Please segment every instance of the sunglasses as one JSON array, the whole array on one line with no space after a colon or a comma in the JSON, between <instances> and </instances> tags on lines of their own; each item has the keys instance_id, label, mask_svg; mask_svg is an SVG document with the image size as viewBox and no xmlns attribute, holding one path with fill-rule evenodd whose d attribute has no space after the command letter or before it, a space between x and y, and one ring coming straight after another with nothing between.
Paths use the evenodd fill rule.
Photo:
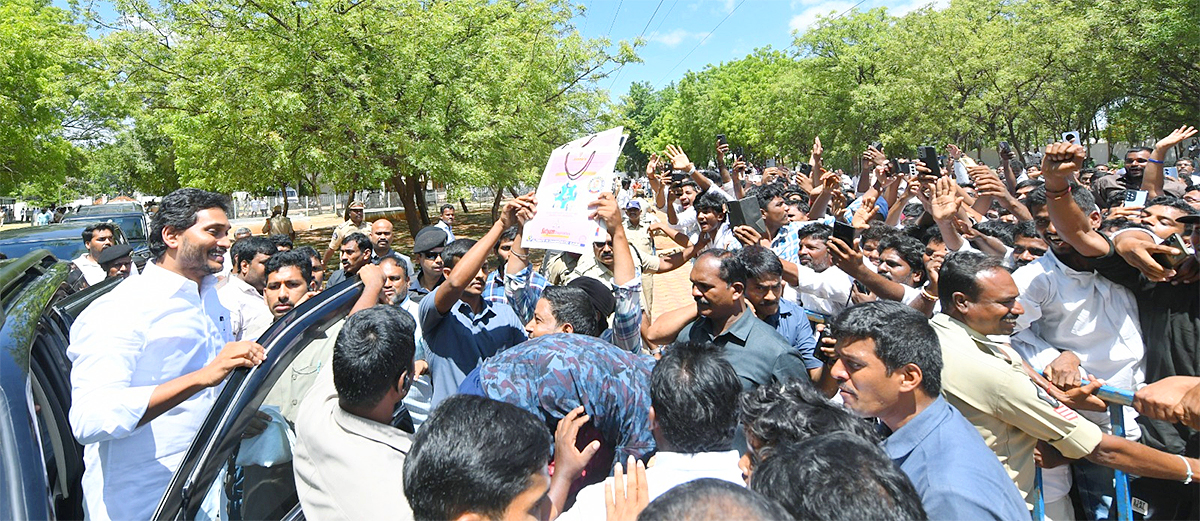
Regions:
<instances>
[{"instance_id":1,"label":"sunglasses","mask_svg":"<svg viewBox=\"0 0 1200 521\"><path fill-rule=\"evenodd\" d=\"M593 244L595 248L604 248L605 246L612 247L614 243L610 240L611 241L599 242L594 242Z\"/></svg>"}]
</instances>

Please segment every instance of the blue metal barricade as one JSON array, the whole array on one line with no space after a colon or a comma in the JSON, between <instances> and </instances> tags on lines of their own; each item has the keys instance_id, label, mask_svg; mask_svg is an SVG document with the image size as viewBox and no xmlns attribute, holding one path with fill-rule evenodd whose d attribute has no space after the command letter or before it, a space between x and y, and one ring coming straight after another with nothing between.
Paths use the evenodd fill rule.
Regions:
<instances>
[{"instance_id":1,"label":"blue metal barricade","mask_svg":"<svg viewBox=\"0 0 1200 521\"><path fill-rule=\"evenodd\" d=\"M1107 385L1103 385L1093 394L1107 402L1113 436L1125 437L1124 416L1123 407L1132 406L1135 392ZM1114 469L1115 489L1115 499L1118 515L1118 521L1133 521L1129 483L1128 476L1122 471ZM1045 509L1041 468L1037 468L1035 475L1035 488L1034 509L1032 515L1033 521L1045 521ZM1088 380L1084 379L1081 385L1088 385Z\"/></svg>"}]
</instances>

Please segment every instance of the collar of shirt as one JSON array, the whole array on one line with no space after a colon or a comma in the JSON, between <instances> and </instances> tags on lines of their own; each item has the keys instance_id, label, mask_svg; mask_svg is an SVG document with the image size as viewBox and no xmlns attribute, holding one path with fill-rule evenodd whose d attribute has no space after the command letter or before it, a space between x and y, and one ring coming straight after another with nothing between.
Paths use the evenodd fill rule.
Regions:
<instances>
[{"instance_id":1,"label":"collar of shirt","mask_svg":"<svg viewBox=\"0 0 1200 521\"><path fill-rule=\"evenodd\" d=\"M713 472L719 473L737 467L740 456L739 452L735 450L725 451L693 453L687 453L660 451L655 454L653 467L658 471L689 472L702 473L706 475Z\"/></svg>"},{"instance_id":2,"label":"collar of shirt","mask_svg":"<svg viewBox=\"0 0 1200 521\"><path fill-rule=\"evenodd\" d=\"M373 441L387 445L399 452L407 454L411 446L412 441L409 435L397 428L360 417L343 410L340 406L334 405L332 417L336 423L348 433Z\"/></svg>"},{"instance_id":3,"label":"collar of shirt","mask_svg":"<svg viewBox=\"0 0 1200 521\"><path fill-rule=\"evenodd\" d=\"M84 267L82 266L94 267L99 268L100 266L97 262L88 257L88 253L83 253L77 258L72 261L74 263L78 266Z\"/></svg>"},{"instance_id":4,"label":"collar of shirt","mask_svg":"<svg viewBox=\"0 0 1200 521\"><path fill-rule=\"evenodd\" d=\"M902 459L910 453L927 437L942 424L950 413L949 403L939 395L928 407L884 440L883 447L891 459L896 460Z\"/></svg>"},{"instance_id":5,"label":"collar of shirt","mask_svg":"<svg viewBox=\"0 0 1200 521\"><path fill-rule=\"evenodd\" d=\"M781 321L790 319L792 316L797 315L802 312L802 308L796 304L788 300L780 299L778 303L778 307L777 312L762 320L769 325L777 329Z\"/></svg>"},{"instance_id":6,"label":"collar of shirt","mask_svg":"<svg viewBox=\"0 0 1200 521\"><path fill-rule=\"evenodd\" d=\"M753 329L753 322L756 318L753 313L749 308L744 306L742 314L728 330L720 334L714 334L711 318L703 317L699 325L704 333L708 336L715 342L722 337L729 336L737 339L740 345L745 345L749 336Z\"/></svg>"},{"instance_id":7,"label":"collar of shirt","mask_svg":"<svg viewBox=\"0 0 1200 521\"><path fill-rule=\"evenodd\" d=\"M245 281L239 276L231 274L226 280L225 286L230 287L230 289L246 295L254 297L258 299L263 299L262 295L251 285Z\"/></svg>"},{"instance_id":8,"label":"collar of shirt","mask_svg":"<svg viewBox=\"0 0 1200 521\"><path fill-rule=\"evenodd\" d=\"M147 262L142 274L152 278L143 280L146 288L156 288L167 295L183 292L196 296L197 301L202 294L215 289L220 280L214 275L208 275L204 277L199 285L184 276L161 267L155 262Z\"/></svg>"},{"instance_id":9,"label":"collar of shirt","mask_svg":"<svg viewBox=\"0 0 1200 521\"><path fill-rule=\"evenodd\" d=\"M451 308L453 314L457 314L462 316L472 323L478 323L487 324L492 318L498 315L492 307L492 303L487 300L481 298L482 310L476 314L468 303L460 301Z\"/></svg>"},{"instance_id":10,"label":"collar of shirt","mask_svg":"<svg viewBox=\"0 0 1200 521\"><path fill-rule=\"evenodd\" d=\"M976 331L964 323L944 313L939 313L932 318L931 322L935 327L939 326L944 329L954 330L956 329L969 336L979 350L989 355L1003 359L1010 362L1014 360L1009 347L1001 342L997 342Z\"/></svg>"}]
</instances>

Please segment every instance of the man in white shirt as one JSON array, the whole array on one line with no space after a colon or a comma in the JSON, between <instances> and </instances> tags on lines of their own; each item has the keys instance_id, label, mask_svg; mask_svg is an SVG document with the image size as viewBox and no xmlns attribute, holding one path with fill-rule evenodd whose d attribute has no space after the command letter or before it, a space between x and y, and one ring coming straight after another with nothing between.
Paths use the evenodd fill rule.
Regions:
<instances>
[{"instance_id":1,"label":"man in white shirt","mask_svg":"<svg viewBox=\"0 0 1200 521\"><path fill-rule=\"evenodd\" d=\"M87 250L72 262L82 273L89 286L100 283L107 277L107 273L102 269L97 260L99 254L107 248L114 245L114 224L106 222L100 222L86 226L82 232L82 239Z\"/></svg>"},{"instance_id":2,"label":"man in white shirt","mask_svg":"<svg viewBox=\"0 0 1200 521\"><path fill-rule=\"evenodd\" d=\"M448 238L446 243L453 242L456 238L452 231L452 227L456 221L454 205L445 204L440 207L439 220L433 225L444 231Z\"/></svg>"},{"instance_id":3,"label":"man in white shirt","mask_svg":"<svg viewBox=\"0 0 1200 521\"><path fill-rule=\"evenodd\" d=\"M235 340L256 340L273 323L273 318L262 293L266 283L265 263L278 251L273 241L265 237L249 237L234 244L231 251L235 269L218 290L218 295L222 304L230 311L230 328Z\"/></svg>"},{"instance_id":4,"label":"man in white shirt","mask_svg":"<svg viewBox=\"0 0 1200 521\"><path fill-rule=\"evenodd\" d=\"M296 424L296 446L294 452L294 468L299 499L306 517L314 519L390 519L405 520L413 518L408 502L402 493L404 463L412 443L410 435L391 425L393 410L408 392L413 372L415 320L408 313L391 306L376 306L350 315L337 337L331 366L322 370L314 386L302 402Z\"/></svg>"},{"instance_id":5,"label":"man in white shirt","mask_svg":"<svg viewBox=\"0 0 1200 521\"><path fill-rule=\"evenodd\" d=\"M657 449L654 465L646 469L650 501L681 483L703 478L715 478L743 485L738 451L733 449L733 440L737 419L737 404L742 385L734 369L715 344L690 342L671 345L652 371L650 422ZM597 483L581 489L573 507L558 518L564 521L579 519L604 519L604 485L613 483L610 478L604 483Z\"/></svg>"},{"instance_id":6,"label":"man in white shirt","mask_svg":"<svg viewBox=\"0 0 1200 521\"><path fill-rule=\"evenodd\" d=\"M228 242L227 201L218 194L187 188L166 195L153 219L148 242L155 259L140 277L130 278L93 303L74 321L67 353L72 362L72 405L69 416L73 434L84 447L83 490L88 519L149 519L204 418L208 414L226 376L236 367L253 367L264 359L264 349L254 342L232 342L228 311L221 305L214 289Z\"/></svg>"}]
</instances>

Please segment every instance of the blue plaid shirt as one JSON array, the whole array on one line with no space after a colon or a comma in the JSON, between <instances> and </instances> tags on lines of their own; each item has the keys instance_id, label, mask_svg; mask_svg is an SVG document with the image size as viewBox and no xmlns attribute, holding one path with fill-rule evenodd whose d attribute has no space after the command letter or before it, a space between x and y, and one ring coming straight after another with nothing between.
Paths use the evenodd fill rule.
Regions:
<instances>
[{"instance_id":1,"label":"blue plaid shirt","mask_svg":"<svg viewBox=\"0 0 1200 521\"><path fill-rule=\"evenodd\" d=\"M642 346L640 332L642 317L641 293L642 289L641 278L637 277L623 285L615 285L612 280L601 280L614 288L616 303L612 327L604 331L601 338L631 352L639 352ZM542 275L536 272L530 266L518 274L507 274L505 288L507 295L507 303L523 317L526 309L531 319L535 305L545 288L549 283ZM531 283L526 283L531 272L534 278ZM485 297L488 289L485 284ZM523 318L527 323L530 318Z\"/></svg>"},{"instance_id":2,"label":"blue plaid shirt","mask_svg":"<svg viewBox=\"0 0 1200 521\"><path fill-rule=\"evenodd\" d=\"M493 303L501 303L508 304L525 324L532 319L537 300L546 286L550 285L547 279L539 273L532 270L532 266L527 266L519 275L523 287L527 280L529 285L524 291L518 291L513 299L507 295L505 286L501 281L501 270L491 271L487 277L482 295L483 299ZM526 293L537 296L530 301ZM528 277L532 274L532 278Z\"/></svg>"},{"instance_id":3,"label":"blue plaid shirt","mask_svg":"<svg viewBox=\"0 0 1200 521\"><path fill-rule=\"evenodd\" d=\"M799 260L800 240L797 234L800 228L809 222L792 222L780 228L770 244L770 249L781 259L796 264L800 264Z\"/></svg>"}]
</instances>

